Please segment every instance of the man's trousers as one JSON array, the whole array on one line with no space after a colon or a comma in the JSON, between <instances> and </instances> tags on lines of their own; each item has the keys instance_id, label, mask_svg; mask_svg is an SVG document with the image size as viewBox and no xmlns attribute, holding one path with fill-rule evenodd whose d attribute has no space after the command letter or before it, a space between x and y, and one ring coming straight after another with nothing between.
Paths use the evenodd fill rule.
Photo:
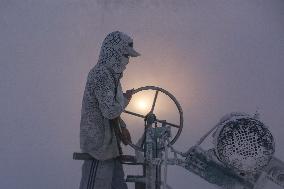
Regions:
<instances>
[{"instance_id":1,"label":"man's trousers","mask_svg":"<svg viewBox=\"0 0 284 189\"><path fill-rule=\"evenodd\" d=\"M116 159L104 160L106 161L92 160L84 160L82 167L82 176L80 184L80 189L128 189L127 185L125 182L124 177L124 173L122 165L119 159L115 158Z\"/></svg>"}]
</instances>

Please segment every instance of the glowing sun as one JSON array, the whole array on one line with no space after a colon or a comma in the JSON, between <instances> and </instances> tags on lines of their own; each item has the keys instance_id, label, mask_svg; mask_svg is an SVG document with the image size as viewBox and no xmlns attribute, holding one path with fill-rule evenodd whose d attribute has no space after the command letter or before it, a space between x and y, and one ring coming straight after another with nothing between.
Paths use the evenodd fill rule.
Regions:
<instances>
[{"instance_id":1,"label":"glowing sun","mask_svg":"<svg viewBox=\"0 0 284 189\"><path fill-rule=\"evenodd\" d=\"M143 99L139 99L141 100L138 100L137 105L138 108L143 111L147 110L149 107L149 105L147 101Z\"/></svg>"}]
</instances>

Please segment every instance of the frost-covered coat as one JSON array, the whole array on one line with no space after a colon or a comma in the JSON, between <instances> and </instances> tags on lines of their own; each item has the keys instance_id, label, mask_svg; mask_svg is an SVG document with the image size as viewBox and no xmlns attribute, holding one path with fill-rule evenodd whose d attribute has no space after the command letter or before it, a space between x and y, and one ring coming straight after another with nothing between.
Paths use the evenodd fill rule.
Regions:
<instances>
[{"instance_id":1,"label":"frost-covered coat","mask_svg":"<svg viewBox=\"0 0 284 189\"><path fill-rule=\"evenodd\" d=\"M113 119L119 116L124 110L128 100L123 95L120 80L125 69L129 59L122 55L127 54L128 45L133 42L131 38L122 32L117 31L109 34L103 42L98 62L90 71L88 75L82 103L80 130L80 145L82 152L87 152L95 158L99 160L105 160L119 156L119 151L115 134L110 124L110 119Z\"/></svg>"}]
</instances>

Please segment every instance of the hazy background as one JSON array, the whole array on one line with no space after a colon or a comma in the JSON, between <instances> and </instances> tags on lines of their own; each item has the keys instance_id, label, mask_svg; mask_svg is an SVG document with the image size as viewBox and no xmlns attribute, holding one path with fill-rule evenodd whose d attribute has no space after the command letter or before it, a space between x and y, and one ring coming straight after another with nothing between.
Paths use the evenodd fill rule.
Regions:
<instances>
[{"instance_id":1,"label":"hazy background","mask_svg":"<svg viewBox=\"0 0 284 189\"><path fill-rule=\"evenodd\" d=\"M184 151L191 146L225 114L234 111L240 111L252 114L257 110L275 137L277 157L284 160L284 130L283 126L284 106L284 73L284 0L177 0L38 0L0 0L0 168L0 188L21 189L61 189L65 188L74 189L78 188L81 175L81 161L72 161L72 153L79 150L79 127L81 103L87 73L96 63L101 44L107 33L117 30L127 33L134 38L134 46L143 56L131 59L122 81L124 90L149 85L159 86L171 92L179 100L184 112L184 129L179 139L175 145L177 149ZM174 167L169 169L168 180L173 189L188 188L197 188L212 189L217 188L182 168ZM143 120L134 124L129 117L125 119L131 122L128 128L132 131L142 129ZM167 113L176 111L165 107ZM272 184L266 188L280 188ZM127 167L126 173L132 169ZM129 189L133 189L133 185L129 185Z\"/></svg>"}]
</instances>

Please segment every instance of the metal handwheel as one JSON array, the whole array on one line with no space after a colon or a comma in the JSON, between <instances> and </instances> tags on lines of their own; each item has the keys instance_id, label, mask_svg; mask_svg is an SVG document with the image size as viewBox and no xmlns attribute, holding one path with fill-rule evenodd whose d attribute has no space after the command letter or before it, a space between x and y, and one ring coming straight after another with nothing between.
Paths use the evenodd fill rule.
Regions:
<instances>
[{"instance_id":1,"label":"metal handwheel","mask_svg":"<svg viewBox=\"0 0 284 189\"><path fill-rule=\"evenodd\" d=\"M126 110L124 112L131 115L146 119L148 117L146 116L153 115L151 116L155 118L154 122L157 123L157 122L162 124L165 125L163 126L168 125L172 127L178 128L178 130L175 136L170 142L171 145L175 143L180 135L183 127L183 112L181 107L179 103L175 97L172 94L165 90L159 87L153 86L144 86L146 87L141 87L139 88L134 90L133 94L135 94L142 91L148 90L152 90L156 91L155 93L155 97L154 97L150 112L148 114L144 115L143 115L133 112ZM153 112L154 112L155 107L159 92L161 92L168 96L175 104L179 112L179 124L175 124L167 122L168 121L158 119ZM142 146L138 146L132 143L129 143L130 146L136 150L143 151L144 151L143 147Z\"/></svg>"}]
</instances>

